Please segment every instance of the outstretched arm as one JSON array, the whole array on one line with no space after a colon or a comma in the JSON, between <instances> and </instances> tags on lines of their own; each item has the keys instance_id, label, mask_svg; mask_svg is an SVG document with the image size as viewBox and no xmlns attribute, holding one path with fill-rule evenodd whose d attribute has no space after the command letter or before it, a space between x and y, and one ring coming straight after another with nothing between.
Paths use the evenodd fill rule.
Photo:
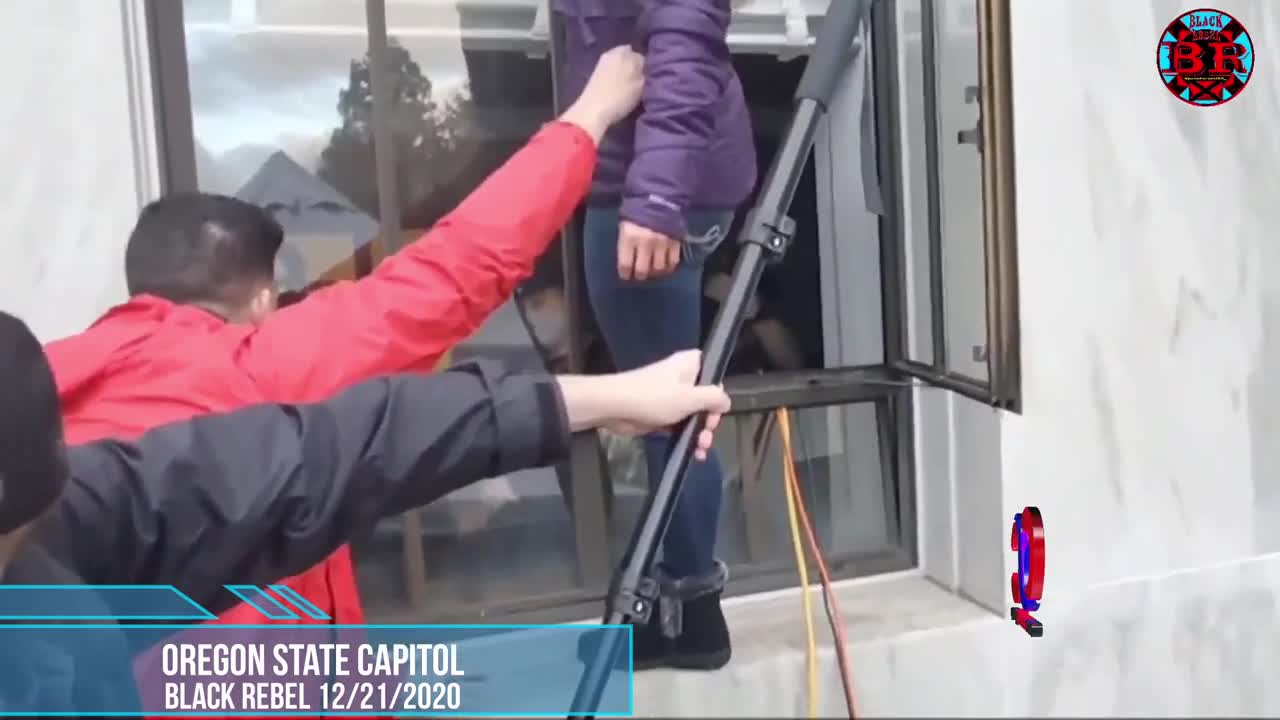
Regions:
<instances>
[{"instance_id":1,"label":"outstretched arm","mask_svg":"<svg viewBox=\"0 0 1280 720\"><path fill-rule=\"evenodd\" d=\"M294 406L266 405L163 427L144 435L137 443L103 442L70 448L73 478L63 498L43 524L45 544L71 556L88 583L172 583L215 611L230 601L220 587L225 583L268 583L309 568L381 518L428 503L463 485L508 472L555 463L566 451L570 426L558 384L549 376L512 375L479 364L431 375L403 375L361 383L324 403Z\"/></svg>"},{"instance_id":2,"label":"outstretched arm","mask_svg":"<svg viewBox=\"0 0 1280 720\"><path fill-rule=\"evenodd\" d=\"M379 264L372 274L360 281L335 283L270 316L252 337L245 364L272 398L316 400L355 382L386 373L430 369L446 351L475 332L488 316L511 296L516 286L531 274L535 264L586 194L597 155L592 135L574 123L556 122L547 126L426 234Z\"/></svg>"},{"instance_id":3,"label":"outstretched arm","mask_svg":"<svg viewBox=\"0 0 1280 720\"><path fill-rule=\"evenodd\" d=\"M643 434L707 412L696 439L695 458L706 458L720 415L729 410L729 399L721 387L694 386L700 366L700 352L687 350L644 368L609 376L558 376L511 374L476 363L434 375L401 375L360 383L326 402L308 405L263 405L158 428L134 443L103 441L70 449L71 479L62 497L40 525L40 543L91 584L173 584L216 613L232 602L220 588L227 583L263 584L306 570L382 518L425 504L460 487L493 476L554 463L566 456L570 433L602 426Z\"/></svg>"},{"instance_id":4,"label":"outstretched arm","mask_svg":"<svg viewBox=\"0 0 1280 720\"><path fill-rule=\"evenodd\" d=\"M607 128L632 109L640 97L643 59L625 46L603 54L582 96L554 123L547 126L428 233L381 264L367 279L333 285L271 316L253 336L242 358L271 398L290 401L319 399L353 382L392 372L430 369L446 351L475 332L532 272L534 265L586 195L595 165L597 143Z\"/></svg>"}]
</instances>

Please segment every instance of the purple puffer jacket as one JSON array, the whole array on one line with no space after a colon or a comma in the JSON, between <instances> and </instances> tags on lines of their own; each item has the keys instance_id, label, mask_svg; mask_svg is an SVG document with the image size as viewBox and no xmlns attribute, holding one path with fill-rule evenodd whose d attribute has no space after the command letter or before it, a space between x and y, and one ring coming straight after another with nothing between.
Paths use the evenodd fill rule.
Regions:
<instances>
[{"instance_id":1,"label":"purple puffer jacket","mask_svg":"<svg viewBox=\"0 0 1280 720\"><path fill-rule=\"evenodd\" d=\"M610 130L602 141L590 199L597 203L621 203L621 217L676 239L686 238L684 211L736 209L754 189L757 171L753 133L740 81L732 65L726 37L731 14L730 0L552 0L551 7L564 29L564 53L560 81L564 106L577 99L602 52L619 45L629 45L646 55L646 81L640 110Z\"/></svg>"}]
</instances>

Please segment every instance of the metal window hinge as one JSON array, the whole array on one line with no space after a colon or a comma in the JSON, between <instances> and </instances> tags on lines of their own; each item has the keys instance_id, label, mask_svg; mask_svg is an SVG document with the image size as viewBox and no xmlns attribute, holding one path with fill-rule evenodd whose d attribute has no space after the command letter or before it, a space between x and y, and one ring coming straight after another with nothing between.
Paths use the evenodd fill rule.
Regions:
<instances>
[{"instance_id":1,"label":"metal window hinge","mask_svg":"<svg viewBox=\"0 0 1280 720\"><path fill-rule=\"evenodd\" d=\"M550 15L550 0L538 0L535 15L529 32L532 40L539 44L546 43L546 47L530 51L526 55L531 58L540 58L548 56L550 45Z\"/></svg>"},{"instance_id":2,"label":"metal window hinge","mask_svg":"<svg viewBox=\"0 0 1280 720\"><path fill-rule=\"evenodd\" d=\"M982 152L983 148L981 127L982 121L982 112L980 98L980 86L965 86L964 91L964 104L976 104L978 108L978 119L973 129L962 130L957 133L957 144L971 144L977 147L978 152Z\"/></svg>"},{"instance_id":3,"label":"metal window hinge","mask_svg":"<svg viewBox=\"0 0 1280 720\"><path fill-rule=\"evenodd\" d=\"M807 9L801 0L782 0L784 28L784 47L778 51L777 56L780 61L787 61L804 55L808 48L811 40L809 29Z\"/></svg>"}]
</instances>

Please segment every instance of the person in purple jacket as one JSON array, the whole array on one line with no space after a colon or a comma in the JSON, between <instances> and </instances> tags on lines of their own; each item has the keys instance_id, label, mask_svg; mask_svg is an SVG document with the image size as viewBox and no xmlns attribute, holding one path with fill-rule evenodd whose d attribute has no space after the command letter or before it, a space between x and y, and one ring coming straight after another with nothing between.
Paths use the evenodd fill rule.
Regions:
<instances>
[{"instance_id":1,"label":"person in purple jacket","mask_svg":"<svg viewBox=\"0 0 1280 720\"><path fill-rule=\"evenodd\" d=\"M552 0L551 7L564 34L565 58L560 70L561 87L569 103L581 92L600 54L613 47L626 44L645 55L645 84L640 108L626 121L613 126L601 142L583 229L584 266L589 299L609 353L619 370L639 367L679 350L699 345L703 262L729 231L734 214L754 188L757 172L753 133L741 83L731 62L727 39L732 0ZM664 542L658 573L663 592L649 625L635 629L634 669L665 667L713 670L724 666L732 655L729 633L720 604L728 568L714 555L722 493L722 469L714 455L691 468ZM643 438L650 479L660 477L666 460L668 435L656 434Z\"/></svg>"}]
</instances>

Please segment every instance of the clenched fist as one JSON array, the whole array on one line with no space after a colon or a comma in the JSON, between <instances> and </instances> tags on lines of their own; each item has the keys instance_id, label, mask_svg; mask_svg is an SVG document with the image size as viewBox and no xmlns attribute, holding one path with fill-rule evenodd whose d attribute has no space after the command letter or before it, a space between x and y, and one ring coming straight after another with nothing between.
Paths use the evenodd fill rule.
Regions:
<instances>
[{"instance_id":1,"label":"clenched fist","mask_svg":"<svg viewBox=\"0 0 1280 720\"><path fill-rule=\"evenodd\" d=\"M661 277L674 271L680 262L682 246L680 242L660 233L628 221L622 221L619 227L617 257L619 277L624 280L643 281L647 279Z\"/></svg>"},{"instance_id":2,"label":"clenched fist","mask_svg":"<svg viewBox=\"0 0 1280 720\"><path fill-rule=\"evenodd\" d=\"M602 53L580 96L562 116L562 120L579 125L598 141L608 127L626 117L639 103L644 81L644 57L627 46L619 46Z\"/></svg>"}]
</instances>

